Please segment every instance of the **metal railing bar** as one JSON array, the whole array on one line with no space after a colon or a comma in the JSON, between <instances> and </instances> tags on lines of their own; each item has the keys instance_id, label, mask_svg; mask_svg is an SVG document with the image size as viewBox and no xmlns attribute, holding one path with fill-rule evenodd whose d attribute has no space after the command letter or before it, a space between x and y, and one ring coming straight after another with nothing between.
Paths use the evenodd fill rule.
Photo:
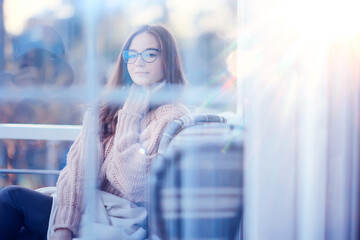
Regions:
<instances>
[{"instance_id":1,"label":"metal railing bar","mask_svg":"<svg viewBox=\"0 0 360 240\"><path fill-rule=\"evenodd\" d=\"M6 169L0 168L0 174L32 174L49 175L59 175L60 171L61 170L52 170L34 169Z\"/></svg>"},{"instance_id":2,"label":"metal railing bar","mask_svg":"<svg viewBox=\"0 0 360 240\"><path fill-rule=\"evenodd\" d=\"M46 102L55 102L60 101L66 103L73 103L84 104L87 102L96 102L101 95L101 90L94 90L96 91L90 99L87 94L87 88L76 87L78 88L65 89L61 88L57 89L44 89L32 88L10 89L0 89L0 101L15 101L24 100ZM181 94L182 102L189 104L201 104L207 102L220 105L227 104L234 97L224 90L219 89L219 87L202 87L196 86L181 93L181 89L176 86L170 86L165 89L161 89L153 100L156 103L162 103L174 97L174 94L179 94L179 98ZM123 89L119 88L107 93L108 94L104 99L111 103L124 103L129 89Z\"/></svg>"},{"instance_id":3,"label":"metal railing bar","mask_svg":"<svg viewBox=\"0 0 360 240\"><path fill-rule=\"evenodd\" d=\"M85 102L87 94L86 93L86 88L77 87L72 89L56 88L47 89L31 88L7 89L0 89L0 100L17 100L28 99L41 101L60 100L63 102L68 102L72 103L78 101Z\"/></svg>"},{"instance_id":4,"label":"metal railing bar","mask_svg":"<svg viewBox=\"0 0 360 240\"><path fill-rule=\"evenodd\" d=\"M62 125L40 124L0 124L0 139L12 139L35 140L54 140L71 141L75 140L77 136L80 132L82 127L81 125Z\"/></svg>"}]
</instances>

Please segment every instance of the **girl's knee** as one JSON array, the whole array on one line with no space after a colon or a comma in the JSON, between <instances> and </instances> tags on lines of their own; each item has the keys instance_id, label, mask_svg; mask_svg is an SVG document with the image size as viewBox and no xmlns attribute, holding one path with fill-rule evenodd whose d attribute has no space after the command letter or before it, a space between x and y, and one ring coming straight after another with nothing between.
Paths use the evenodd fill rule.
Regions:
<instances>
[{"instance_id":1,"label":"girl's knee","mask_svg":"<svg viewBox=\"0 0 360 240\"><path fill-rule=\"evenodd\" d=\"M0 194L0 201L4 202L5 201L13 201L16 196L19 195L19 191L20 193L23 189L22 187L14 185L10 185L12 186L6 186L5 188L1 189Z\"/></svg>"}]
</instances>

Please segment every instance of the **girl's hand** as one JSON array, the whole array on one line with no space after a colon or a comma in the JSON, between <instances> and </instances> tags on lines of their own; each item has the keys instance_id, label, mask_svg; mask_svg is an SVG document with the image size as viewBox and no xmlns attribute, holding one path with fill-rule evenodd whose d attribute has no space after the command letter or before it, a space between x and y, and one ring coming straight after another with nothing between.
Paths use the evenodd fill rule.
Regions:
<instances>
[{"instance_id":1,"label":"girl's hand","mask_svg":"<svg viewBox=\"0 0 360 240\"><path fill-rule=\"evenodd\" d=\"M166 83L167 82L163 81L162 82L155 85L149 88L148 89L150 93L150 105L159 105L167 103L167 99L162 96L161 94L162 98L159 98L159 92L165 87Z\"/></svg>"},{"instance_id":2,"label":"girl's hand","mask_svg":"<svg viewBox=\"0 0 360 240\"><path fill-rule=\"evenodd\" d=\"M157 95L155 94L159 91L161 91L161 89L165 87L166 83L167 82L163 81L162 82L157 84L154 86L150 88L149 87L150 95L152 96Z\"/></svg>"},{"instance_id":3,"label":"girl's hand","mask_svg":"<svg viewBox=\"0 0 360 240\"><path fill-rule=\"evenodd\" d=\"M124 104L123 108L125 111L132 112L139 114L143 114L147 111L149 107L150 95L150 91L147 89L141 86L135 85L137 84L132 84L131 88L130 89L129 94Z\"/></svg>"},{"instance_id":4,"label":"girl's hand","mask_svg":"<svg viewBox=\"0 0 360 240\"><path fill-rule=\"evenodd\" d=\"M71 240L72 238L72 234L70 230L69 229L61 228L62 229L57 229L54 233L50 238L50 240Z\"/></svg>"}]
</instances>

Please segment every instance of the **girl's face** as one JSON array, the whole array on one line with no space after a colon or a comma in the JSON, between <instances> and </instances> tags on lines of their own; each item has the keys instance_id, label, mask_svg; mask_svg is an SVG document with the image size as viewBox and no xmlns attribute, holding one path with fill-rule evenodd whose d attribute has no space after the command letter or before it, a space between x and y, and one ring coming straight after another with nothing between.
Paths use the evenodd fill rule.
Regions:
<instances>
[{"instance_id":1,"label":"girl's face","mask_svg":"<svg viewBox=\"0 0 360 240\"><path fill-rule=\"evenodd\" d=\"M144 32L137 35L132 41L129 47L128 56L130 60L127 64L127 68L130 76L133 81L138 85L146 87L150 87L156 83L160 82L164 77L164 69L162 56L159 42L157 38L152 34ZM133 61L136 59L135 63Z\"/></svg>"}]
</instances>

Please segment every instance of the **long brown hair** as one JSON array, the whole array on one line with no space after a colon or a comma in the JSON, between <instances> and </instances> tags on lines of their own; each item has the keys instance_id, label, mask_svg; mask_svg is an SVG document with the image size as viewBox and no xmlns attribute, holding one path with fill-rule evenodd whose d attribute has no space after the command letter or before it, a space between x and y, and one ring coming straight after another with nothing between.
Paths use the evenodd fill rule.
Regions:
<instances>
[{"instance_id":1,"label":"long brown hair","mask_svg":"<svg viewBox=\"0 0 360 240\"><path fill-rule=\"evenodd\" d=\"M128 38L122 48L117 60L116 66L113 74L105 86L105 91L120 87L130 87L132 81L127 69L127 65L122 58L122 51L128 50L133 39L139 34L145 32L152 34L158 39L160 45L164 69L165 73L164 73L166 84L179 85L184 85L186 81L184 75L176 42L172 34L162 25L143 25ZM110 104L106 102L102 102L99 111L100 127L100 135L104 145L108 142L111 137L115 134L117 119L117 112L123 106L120 104Z\"/></svg>"}]
</instances>

